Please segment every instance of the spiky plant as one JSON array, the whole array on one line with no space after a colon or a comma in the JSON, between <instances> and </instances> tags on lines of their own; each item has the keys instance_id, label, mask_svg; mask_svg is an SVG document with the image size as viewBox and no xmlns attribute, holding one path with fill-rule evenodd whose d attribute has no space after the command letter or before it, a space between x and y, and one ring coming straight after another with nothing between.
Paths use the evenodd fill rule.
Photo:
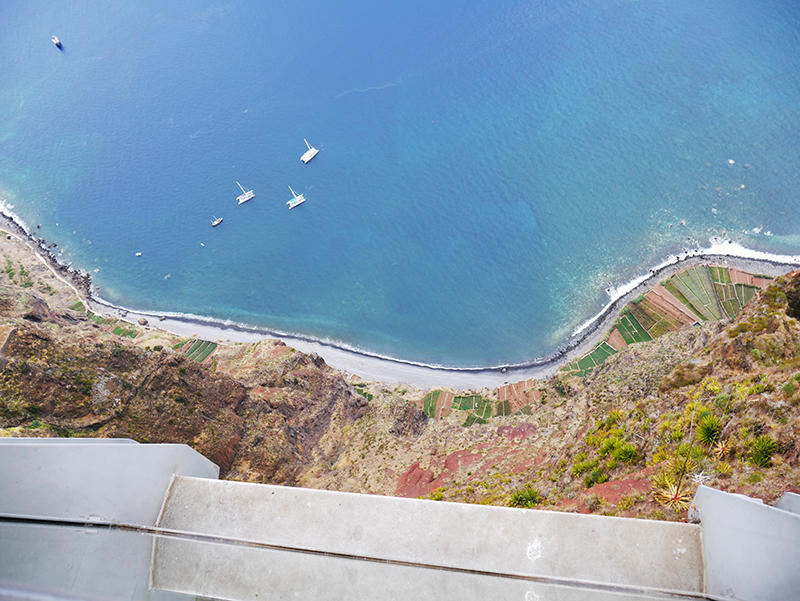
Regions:
<instances>
[{"instance_id":1,"label":"spiky plant","mask_svg":"<svg viewBox=\"0 0 800 601\"><path fill-rule=\"evenodd\" d=\"M706 447L710 447L718 441L722 428L720 420L717 416L711 413L705 413L700 420L696 428L696 434L698 442Z\"/></svg>"},{"instance_id":2,"label":"spiky plant","mask_svg":"<svg viewBox=\"0 0 800 601\"><path fill-rule=\"evenodd\" d=\"M750 459L751 463L759 467L766 468L771 467L771 458L777 448L777 443L773 438L767 435L761 435L756 438L751 446Z\"/></svg>"},{"instance_id":3,"label":"spiky plant","mask_svg":"<svg viewBox=\"0 0 800 601\"><path fill-rule=\"evenodd\" d=\"M666 488L670 482L674 483L674 478L666 472L660 472L652 477L652 484L654 489L659 489Z\"/></svg>"},{"instance_id":4,"label":"spiky plant","mask_svg":"<svg viewBox=\"0 0 800 601\"><path fill-rule=\"evenodd\" d=\"M678 448L675 455L669 459L668 464L669 472L673 474L678 484L680 484L682 480L687 473L694 472L700 469L703 458L702 450L695 446L685 443L681 443Z\"/></svg>"},{"instance_id":5,"label":"spiky plant","mask_svg":"<svg viewBox=\"0 0 800 601\"><path fill-rule=\"evenodd\" d=\"M717 465L716 470L719 476L724 477L729 477L732 473L732 467L727 462L721 462Z\"/></svg>"},{"instance_id":6,"label":"spiky plant","mask_svg":"<svg viewBox=\"0 0 800 601\"><path fill-rule=\"evenodd\" d=\"M728 439L724 440L718 440L714 445L713 450L715 455L718 460L723 460L728 454L730 450L730 443Z\"/></svg>"},{"instance_id":7,"label":"spiky plant","mask_svg":"<svg viewBox=\"0 0 800 601\"><path fill-rule=\"evenodd\" d=\"M513 492L512 491L510 505L516 507L531 508L538 504L542 501L542 496L539 490L534 488L530 484L521 489Z\"/></svg>"},{"instance_id":8,"label":"spiky plant","mask_svg":"<svg viewBox=\"0 0 800 601\"><path fill-rule=\"evenodd\" d=\"M691 495L684 490L679 483L677 484L667 477L664 486L656 491L654 495L657 502L677 511L687 510L692 499Z\"/></svg>"}]
</instances>

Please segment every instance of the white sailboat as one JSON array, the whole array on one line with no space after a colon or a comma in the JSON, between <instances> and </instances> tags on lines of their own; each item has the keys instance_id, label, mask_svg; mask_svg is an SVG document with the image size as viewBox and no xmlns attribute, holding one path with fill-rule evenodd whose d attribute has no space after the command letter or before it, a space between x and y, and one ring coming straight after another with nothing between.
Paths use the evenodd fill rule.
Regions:
<instances>
[{"instance_id":1,"label":"white sailboat","mask_svg":"<svg viewBox=\"0 0 800 601\"><path fill-rule=\"evenodd\" d=\"M308 143L305 138L304 141L309 149L301 156L301 162L308 163L319 151Z\"/></svg>"},{"instance_id":2,"label":"white sailboat","mask_svg":"<svg viewBox=\"0 0 800 601\"><path fill-rule=\"evenodd\" d=\"M212 222L211 221L212 227L214 227L220 224L223 220L223 218L216 218L214 215L214 218Z\"/></svg>"},{"instance_id":3,"label":"white sailboat","mask_svg":"<svg viewBox=\"0 0 800 601\"><path fill-rule=\"evenodd\" d=\"M245 190L237 180L237 185L241 188L242 194L237 197L238 204L241 204L253 198L254 194L253 190Z\"/></svg>"},{"instance_id":4,"label":"white sailboat","mask_svg":"<svg viewBox=\"0 0 800 601\"><path fill-rule=\"evenodd\" d=\"M289 185L290 192L291 191L294 198L286 203L289 207L291 209L304 202L306 199L303 194L297 195Z\"/></svg>"}]
</instances>

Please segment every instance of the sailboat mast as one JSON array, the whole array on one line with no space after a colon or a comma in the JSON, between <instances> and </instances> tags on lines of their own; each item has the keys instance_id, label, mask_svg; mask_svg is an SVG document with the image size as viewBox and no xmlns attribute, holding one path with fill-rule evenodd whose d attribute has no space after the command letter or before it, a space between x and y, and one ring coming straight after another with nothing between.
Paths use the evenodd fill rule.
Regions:
<instances>
[{"instance_id":1,"label":"sailboat mast","mask_svg":"<svg viewBox=\"0 0 800 601\"><path fill-rule=\"evenodd\" d=\"M243 193L246 193L246 191L241 185L238 181L236 182L237 184L240 188Z\"/></svg>"}]
</instances>

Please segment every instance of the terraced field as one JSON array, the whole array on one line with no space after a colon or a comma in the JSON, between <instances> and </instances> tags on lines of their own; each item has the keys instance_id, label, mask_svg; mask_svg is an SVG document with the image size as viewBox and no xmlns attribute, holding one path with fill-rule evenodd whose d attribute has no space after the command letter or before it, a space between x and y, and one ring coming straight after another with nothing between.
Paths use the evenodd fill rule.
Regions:
<instances>
[{"instance_id":1,"label":"terraced field","mask_svg":"<svg viewBox=\"0 0 800 601\"><path fill-rule=\"evenodd\" d=\"M503 400L497 401L478 394L465 396L454 396L452 392L444 390L435 390L427 394L422 400L414 402L430 419L438 419L449 414L453 410L468 412L463 425L467 427L477 423L486 423L492 417L514 414L514 403L510 400Z\"/></svg>"},{"instance_id":2,"label":"terraced field","mask_svg":"<svg viewBox=\"0 0 800 601\"><path fill-rule=\"evenodd\" d=\"M698 265L687 268L657 285L645 295L628 304L622 311L609 336L616 348L653 339L666 333L689 327L699 321L717 320L736 316L755 295L758 290L769 283L770 279L719 266ZM568 377L583 377L605 361L616 349L604 340L584 356L562 368L562 372Z\"/></svg>"},{"instance_id":3,"label":"terraced field","mask_svg":"<svg viewBox=\"0 0 800 601\"><path fill-rule=\"evenodd\" d=\"M594 349L579 359L579 360L569 364L562 369L567 372L571 376L577 376L582 377L589 374L593 369L601 364L610 356L616 352L614 348L604 341L597 345Z\"/></svg>"},{"instance_id":4,"label":"terraced field","mask_svg":"<svg viewBox=\"0 0 800 601\"><path fill-rule=\"evenodd\" d=\"M640 323L636 317L629 310L622 314L617 324L617 328L627 344L630 344L652 340L653 338L648 332Z\"/></svg>"},{"instance_id":5,"label":"terraced field","mask_svg":"<svg viewBox=\"0 0 800 601\"><path fill-rule=\"evenodd\" d=\"M688 302L688 306L701 316L705 320L718 320L724 318L708 266L693 266L681 272L670 278L671 282L682 294ZM719 266L718 270L724 270L727 274L727 269Z\"/></svg>"},{"instance_id":6,"label":"terraced field","mask_svg":"<svg viewBox=\"0 0 800 601\"><path fill-rule=\"evenodd\" d=\"M188 359L201 363L203 361L217 348L217 343L199 340L195 340L185 354Z\"/></svg>"}]
</instances>

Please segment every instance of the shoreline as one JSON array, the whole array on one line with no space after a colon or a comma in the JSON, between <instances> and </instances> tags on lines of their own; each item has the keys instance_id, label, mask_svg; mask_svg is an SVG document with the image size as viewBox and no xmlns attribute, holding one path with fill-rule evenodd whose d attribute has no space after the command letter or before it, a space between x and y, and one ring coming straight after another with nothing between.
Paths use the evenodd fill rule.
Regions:
<instances>
[{"instance_id":1,"label":"shoreline","mask_svg":"<svg viewBox=\"0 0 800 601\"><path fill-rule=\"evenodd\" d=\"M26 228L17 217L3 207L0 211L1 226L23 239L35 254L51 268L57 276L73 288L87 307L96 313L115 317L134 324L141 318L147 319L149 327L179 335L223 343L255 342L267 338L278 338L289 346L303 352L320 354L331 368L372 381L410 385L421 388L446 387L457 389L492 389L505 384L531 378L545 379L553 375L560 367L591 350L611 326L624 305L659 281L693 265L711 263L737 268L752 273L761 273L775 277L800 266L800 256L781 256L753 251L727 241L713 240L710 249L699 249L671 256L645 274L616 289L607 289L611 299L595 316L575 329L571 337L549 355L522 363L481 367L456 367L429 365L406 360L382 356L320 340L194 315L143 312L112 305L94 294L90 274L61 263L45 240L37 237Z\"/></svg>"}]
</instances>

